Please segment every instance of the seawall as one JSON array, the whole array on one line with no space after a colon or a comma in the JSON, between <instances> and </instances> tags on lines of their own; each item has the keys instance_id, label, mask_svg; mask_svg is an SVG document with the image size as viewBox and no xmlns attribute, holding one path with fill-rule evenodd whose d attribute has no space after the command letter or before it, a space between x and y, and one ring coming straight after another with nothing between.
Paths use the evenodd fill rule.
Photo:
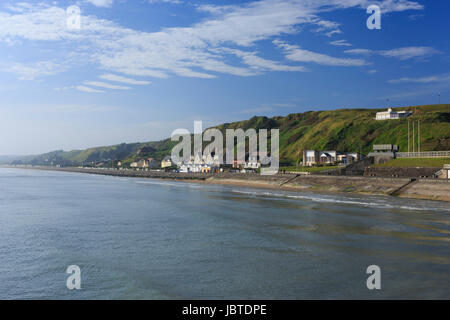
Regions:
<instances>
[{"instance_id":1,"label":"seawall","mask_svg":"<svg viewBox=\"0 0 450 320\"><path fill-rule=\"evenodd\" d=\"M397 177L404 178L402 177L413 178L433 178L434 174L443 168L437 167L374 167L370 166L365 168L364 172L364 176L373 177Z\"/></svg>"},{"instance_id":2,"label":"seawall","mask_svg":"<svg viewBox=\"0 0 450 320\"><path fill-rule=\"evenodd\" d=\"M402 178L338 176L303 175L289 174L263 175L252 173L231 173L227 172L211 174L193 173L181 173L157 171L143 171L100 169L70 168L40 167L20 167L26 169L59 171L94 174L128 177L166 179L204 183L230 185L257 188L265 188L298 191L306 190L311 191L376 194L381 195L393 195L403 197L434 200L450 201L450 180L430 179L416 179Z\"/></svg>"}]
</instances>

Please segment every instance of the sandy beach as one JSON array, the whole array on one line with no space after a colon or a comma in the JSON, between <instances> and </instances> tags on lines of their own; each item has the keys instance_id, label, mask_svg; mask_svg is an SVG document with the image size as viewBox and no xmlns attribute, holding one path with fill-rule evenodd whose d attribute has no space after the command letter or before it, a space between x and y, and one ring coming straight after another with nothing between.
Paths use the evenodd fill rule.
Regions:
<instances>
[{"instance_id":1,"label":"sandy beach","mask_svg":"<svg viewBox=\"0 0 450 320\"><path fill-rule=\"evenodd\" d=\"M304 175L289 174L263 175L252 173L233 173L227 172L210 174L194 173L184 173L157 171L142 171L68 167L62 168L34 166L14 167L13 168L71 172L115 176L160 179L168 179L177 181L212 184L233 185L243 187L296 191L309 191L385 195L409 198L445 201L450 201L450 184L449 180L427 179L417 179L413 181L406 178L391 178L348 176Z\"/></svg>"}]
</instances>

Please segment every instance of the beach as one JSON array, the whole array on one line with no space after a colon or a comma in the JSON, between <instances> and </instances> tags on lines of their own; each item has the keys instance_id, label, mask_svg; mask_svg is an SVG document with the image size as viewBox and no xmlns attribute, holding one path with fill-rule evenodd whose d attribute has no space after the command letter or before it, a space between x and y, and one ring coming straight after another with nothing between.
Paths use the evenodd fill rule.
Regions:
<instances>
[{"instance_id":1,"label":"beach","mask_svg":"<svg viewBox=\"0 0 450 320\"><path fill-rule=\"evenodd\" d=\"M123 177L130 177L175 180L179 181L212 184L231 185L243 187L276 189L280 190L349 193L395 196L408 198L444 201L450 202L450 181L446 179L421 179L393 178L350 176L304 175L290 173L288 174L262 175L255 173L234 173L230 172L214 173L190 173L168 172L154 170L144 171L90 168L68 167L61 167L26 166L18 168L28 169L72 172Z\"/></svg>"}]
</instances>

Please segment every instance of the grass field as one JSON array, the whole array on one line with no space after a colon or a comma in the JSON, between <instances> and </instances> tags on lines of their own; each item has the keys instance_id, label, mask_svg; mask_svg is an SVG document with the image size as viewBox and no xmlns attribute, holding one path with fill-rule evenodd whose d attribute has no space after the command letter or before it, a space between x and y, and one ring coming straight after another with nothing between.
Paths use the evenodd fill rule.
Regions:
<instances>
[{"instance_id":1,"label":"grass field","mask_svg":"<svg viewBox=\"0 0 450 320\"><path fill-rule=\"evenodd\" d=\"M383 164L378 164L374 166L381 167L443 167L444 164L450 164L450 158L398 158Z\"/></svg>"}]
</instances>

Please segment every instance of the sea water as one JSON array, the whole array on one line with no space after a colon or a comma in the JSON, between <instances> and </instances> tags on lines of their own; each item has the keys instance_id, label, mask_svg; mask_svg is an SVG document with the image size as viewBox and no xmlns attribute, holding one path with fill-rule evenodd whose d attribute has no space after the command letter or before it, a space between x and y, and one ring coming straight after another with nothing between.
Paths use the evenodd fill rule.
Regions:
<instances>
[{"instance_id":1,"label":"sea water","mask_svg":"<svg viewBox=\"0 0 450 320\"><path fill-rule=\"evenodd\" d=\"M450 203L416 200L382 196L275 191L237 187L135 178L123 178L75 173L2 168L0 172L0 299L309 299L450 298ZM369 290L366 284L369 275L366 271L369 265L378 265L381 271L381 290ZM66 285L69 275L65 270L72 265L80 266L81 290L69 290Z\"/></svg>"}]
</instances>

